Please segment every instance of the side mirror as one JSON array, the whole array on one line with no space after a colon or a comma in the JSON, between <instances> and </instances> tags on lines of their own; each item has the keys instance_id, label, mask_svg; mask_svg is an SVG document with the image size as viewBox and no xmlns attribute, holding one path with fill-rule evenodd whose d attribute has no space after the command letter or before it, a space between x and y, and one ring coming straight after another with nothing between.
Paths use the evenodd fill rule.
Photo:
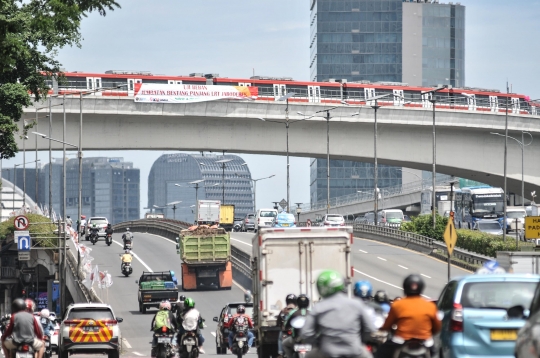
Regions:
<instances>
[{"instance_id":1,"label":"side mirror","mask_svg":"<svg viewBox=\"0 0 540 358\"><path fill-rule=\"evenodd\" d=\"M530 312L523 307L524 306L518 305L516 306L511 307L507 310L507 314L508 318L519 319L523 319L528 317L529 313Z\"/></svg>"},{"instance_id":2,"label":"side mirror","mask_svg":"<svg viewBox=\"0 0 540 358\"><path fill-rule=\"evenodd\" d=\"M123 322L123 318L117 317L116 319L118 323L119 323Z\"/></svg>"},{"instance_id":3,"label":"side mirror","mask_svg":"<svg viewBox=\"0 0 540 358\"><path fill-rule=\"evenodd\" d=\"M176 237L175 240L176 243L179 243L179 237Z\"/></svg>"},{"instance_id":4,"label":"side mirror","mask_svg":"<svg viewBox=\"0 0 540 358\"><path fill-rule=\"evenodd\" d=\"M213 321L216 322L218 322L218 320L219 322L218 317L213 317Z\"/></svg>"},{"instance_id":5,"label":"side mirror","mask_svg":"<svg viewBox=\"0 0 540 358\"><path fill-rule=\"evenodd\" d=\"M134 281L136 282L134 283L139 284L139 281L137 280Z\"/></svg>"},{"instance_id":6,"label":"side mirror","mask_svg":"<svg viewBox=\"0 0 540 358\"><path fill-rule=\"evenodd\" d=\"M252 302L252 294L250 290L247 290L244 295L244 299L246 303L248 303Z\"/></svg>"}]
</instances>

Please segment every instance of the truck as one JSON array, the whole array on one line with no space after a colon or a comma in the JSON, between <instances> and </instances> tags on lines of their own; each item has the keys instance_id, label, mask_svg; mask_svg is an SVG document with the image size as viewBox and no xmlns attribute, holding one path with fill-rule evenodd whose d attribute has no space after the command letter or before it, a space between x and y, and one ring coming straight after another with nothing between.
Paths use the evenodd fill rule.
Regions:
<instances>
[{"instance_id":1,"label":"truck","mask_svg":"<svg viewBox=\"0 0 540 358\"><path fill-rule=\"evenodd\" d=\"M178 290L176 284L174 283L171 271L151 272L144 272L144 270L139 279L135 281L139 287L138 292L139 312L145 314L148 308L154 307L159 309L159 305L163 300L168 300L172 302L176 302L178 298Z\"/></svg>"},{"instance_id":2,"label":"truck","mask_svg":"<svg viewBox=\"0 0 540 358\"><path fill-rule=\"evenodd\" d=\"M185 291L195 290L201 288L215 288L229 290L232 288L232 272L230 235L222 228L208 228L200 226L192 230L182 230L177 241L177 249L182 262L181 266L182 288Z\"/></svg>"},{"instance_id":3,"label":"truck","mask_svg":"<svg viewBox=\"0 0 540 358\"><path fill-rule=\"evenodd\" d=\"M221 227L225 229L227 231L232 231L233 225L234 227L234 222L235 206L231 204L222 204L220 207L220 220L219 222Z\"/></svg>"},{"instance_id":4,"label":"truck","mask_svg":"<svg viewBox=\"0 0 540 358\"><path fill-rule=\"evenodd\" d=\"M540 252L530 252L520 251L516 252L510 251L498 251L496 255L496 259L500 266L504 268L508 272L515 273L519 273L540 274Z\"/></svg>"},{"instance_id":5,"label":"truck","mask_svg":"<svg viewBox=\"0 0 540 358\"><path fill-rule=\"evenodd\" d=\"M320 299L316 286L317 277L323 270L332 269L340 272L345 280L347 293L350 297L353 271L351 267L351 248L353 237L353 227L341 227L279 228L263 228L254 236L252 246L252 290L254 306L253 316L258 345L258 354L259 358L277 357L278 349L277 344L280 327L276 326L277 315L286 306L285 299L288 294L306 294L314 303Z\"/></svg>"},{"instance_id":6,"label":"truck","mask_svg":"<svg viewBox=\"0 0 540 358\"><path fill-rule=\"evenodd\" d=\"M218 200L198 200L196 207L196 215L197 219L196 224L201 225L212 225L219 224L220 220L220 210L221 202Z\"/></svg>"}]
</instances>

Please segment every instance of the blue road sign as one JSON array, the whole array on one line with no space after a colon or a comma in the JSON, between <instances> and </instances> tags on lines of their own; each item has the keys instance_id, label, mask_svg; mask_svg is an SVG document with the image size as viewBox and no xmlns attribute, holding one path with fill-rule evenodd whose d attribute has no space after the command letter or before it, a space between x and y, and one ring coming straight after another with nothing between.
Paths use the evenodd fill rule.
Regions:
<instances>
[{"instance_id":1,"label":"blue road sign","mask_svg":"<svg viewBox=\"0 0 540 358\"><path fill-rule=\"evenodd\" d=\"M30 251L32 244L30 235L28 231L24 232L18 231L20 232L15 232L15 238L17 242L17 247L18 251Z\"/></svg>"}]
</instances>

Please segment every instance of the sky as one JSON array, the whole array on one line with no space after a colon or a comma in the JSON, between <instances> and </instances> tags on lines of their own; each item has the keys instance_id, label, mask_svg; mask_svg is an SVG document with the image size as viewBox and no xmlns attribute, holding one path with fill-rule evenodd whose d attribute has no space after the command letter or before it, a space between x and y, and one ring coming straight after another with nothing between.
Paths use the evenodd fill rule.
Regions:
<instances>
[{"instance_id":1,"label":"sky","mask_svg":"<svg viewBox=\"0 0 540 358\"><path fill-rule=\"evenodd\" d=\"M202 0L198 1L176 0L117 0L122 7L104 17L93 14L82 20L82 48L64 48L58 52L58 58L66 71L103 72L109 70L126 70L149 71L154 74L185 75L193 72L218 73L223 77L249 78L252 74L309 80L309 0ZM537 16L540 12L540 0L460 0L466 7L466 86L503 89L508 80L513 92L529 95L533 99L540 98L540 67L537 60L540 56L540 23ZM269 206L286 197L286 160L284 156L251 155L240 154L248 164L254 179L276 174L274 178L260 181L257 186L257 202L259 207ZM145 212L142 208L147 206L147 182L152 163L162 154L175 152L151 151L127 151L87 151L84 156L120 156L141 169L141 216ZM291 202L309 203L309 158L293 158L291 160ZM22 152L16 158L3 161L4 168L22 162ZM48 160L48 153L40 153L42 160ZM52 156L62 157L58 152Z\"/></svg>"}]
</instances>

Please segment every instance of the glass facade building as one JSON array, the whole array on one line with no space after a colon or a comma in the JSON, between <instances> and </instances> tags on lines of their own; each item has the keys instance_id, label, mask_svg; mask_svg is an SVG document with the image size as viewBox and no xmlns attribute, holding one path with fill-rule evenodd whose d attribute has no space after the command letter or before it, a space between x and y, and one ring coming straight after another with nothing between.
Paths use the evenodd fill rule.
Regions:
<instances>
[{"instance_id":1,"label":"glass facade building","mask_svg":"<svg viewBox=\"0 0 540 358\"><path fill-rule=\"evenodd\" d=\"M254 211L254 200L250 171L242 158L234 155L225 155L176 153L178 154L164 154L155 161L151 169L148 180L148 208L164 213L166 217L193 223L195 217L194 208L197 200L219 200L223 203L223 177L225 186L225 203L235 205L235 217L242 217L246 214ZM232 160L225 164L224 176L222 165L215 162L222 160ZM204 180L198 184L198 190L195 189L196 185L189 183L198 180ZM169 204L180 201L173 212L174 204Z\"/></svg>"}]
</instances>

